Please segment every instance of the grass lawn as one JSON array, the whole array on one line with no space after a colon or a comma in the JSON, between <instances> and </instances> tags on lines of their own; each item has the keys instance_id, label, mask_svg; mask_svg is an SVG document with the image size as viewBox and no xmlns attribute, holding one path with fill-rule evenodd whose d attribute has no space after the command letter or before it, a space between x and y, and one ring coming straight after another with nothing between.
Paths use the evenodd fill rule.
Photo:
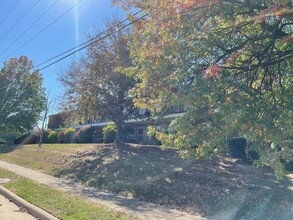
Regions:
<instances>
[{"instance_id":1,"label":"grass lawn","mask_svg":"<svg viewBox=\"0 0 293 220\"><path fill-rule=\"evenodd\" d=\"M80 197L70 195L51 188L34 182L16 175L14 173L1 169L0 170L0 178L8 178L12 180L11 182L4 185L4 186L18 195L27 201L43 209L57 217L64 220L68 219L78 219L89 220L100 219L104 220L125 219L136 219L126 214L117 212L106 207L94 203L86 200Z\"/></svg>"},{"instance_id":2,"label":"grass lawn","mask_svg":"<svg viewBox=\"0 0 293 220\"><path fill-rule=\"evenodd\" d=\"M74 152L83 150L82 151L90 149L94 145L90 144L43 144L41 148L37 145L25 145L21 146L7 145L0 145L0 159L5 161L20 165L25 167L30 168L41 171L48 174L54 175L56 171L62 169L63 162L67 156Z\"/></svg>"},{"instance_id":3,"label":"grass lawn","mask_svg":"<svg viewBox=\"0 0 293 220\"><path fill-rule=\"evenodd\" d=\"M257 168L249 164L227 157L214 157L198 160L183 160L176 151L172 150L163 151L159 148L154 146L125 145L118 151L110 145L103 145L58 144L54 145L45 145L40 149L35 145L28 145L21 147L0 147L0 159L35 169L64 178L69 178L97 188L102 191L113 192L121 195L178 209L183 211L213 218L226 211L235 210L234 219L293 219L293 182L289 179L278 181L271 170L265 167Z\"/></svg>"}]
</instances>

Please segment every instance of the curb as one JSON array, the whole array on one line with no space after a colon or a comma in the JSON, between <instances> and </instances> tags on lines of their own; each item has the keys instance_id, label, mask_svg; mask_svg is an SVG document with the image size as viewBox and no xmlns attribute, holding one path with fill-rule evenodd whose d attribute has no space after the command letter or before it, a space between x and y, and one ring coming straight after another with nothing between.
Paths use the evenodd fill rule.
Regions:
<instances>
[{"instance_id":1,"label":"curb","mask_svg":"<svg viewBox=\"0 0 293 220\"><path fill-rule=\"evenodd\" d=\"M0 185L0 194L1 194L8 199L18 206L26 209L29 214L38 219L43 220L59 220L59 219L52 215L46 212L42 209L37 207L26 201L20 197L10 191L4 187Z\"/></svg>"}]
</instances>

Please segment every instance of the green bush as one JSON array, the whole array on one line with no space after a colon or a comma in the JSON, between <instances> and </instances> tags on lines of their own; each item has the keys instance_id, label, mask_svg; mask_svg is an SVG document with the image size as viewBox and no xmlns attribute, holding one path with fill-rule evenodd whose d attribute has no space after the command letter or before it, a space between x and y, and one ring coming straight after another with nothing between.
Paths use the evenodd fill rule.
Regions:
<instances>
[{"instance_id":1,"label":"green bush","mask_svg":"<svg viewBox=\"0 0 293 220\"><path fill-rule=\"evenodd\" d=\"M74 142L73 139L75 131L75 129L70 127L69 128L65 128L58 132L60 133L57 134L58 142L61 143L70 143Z\"/></svg>"},{"instance_id":2,"label":"green bush","mask_svg":"<svg viewBox=\"0 0 293 220\"><path fill-rule=\"evenodd\" d=\"M103 141L103 129L97 127L93 127L93 131L92 142L95 143L103 143L104 139Z\"/></svg>"},{"instance_id":3,"label":"green bush","mask_svg":"<svg viewBox=\"0 0 293 220\"><path fill-rule=\"evenodd\" d=\"M46 131L44 134L43 141L45 143L57 143L58 141L58 140L57 136L58 132L54 130L48 130L50 131Z\"/></svg>"},{"instance_id":4,"label":"green bush","mask_svg":"<svg viewBox=\"0 0 293 220\"><path fill-rule=\"evenodd\" d=\"M77 141L75 142L82 143L92 143L93 139L94 131L93 127L89 126L85 126L80 129L74 134L74 138L73 139Z\"/></svg>"},{"instance_id":5,"label":"green bush","mask_svg":"<svg viewBox=\"0 0 293 220\"><path fill-rule=\"evenodd\" d=\"M112 124L113 125L107 125L107 126L103 128L103 134L104 142L107 143L113 143L115 141L116 133L116 125Z\"/></svg>"}]
</instances>

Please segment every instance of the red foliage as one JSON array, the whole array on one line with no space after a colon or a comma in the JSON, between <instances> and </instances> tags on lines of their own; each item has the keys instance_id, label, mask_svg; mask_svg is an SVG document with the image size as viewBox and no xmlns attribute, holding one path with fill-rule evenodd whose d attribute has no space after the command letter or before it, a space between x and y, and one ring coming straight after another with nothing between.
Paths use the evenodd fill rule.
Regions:
<instances>
[{"instance_id":1,"label":"red foliage","mask_svg":"<svg viewBox=\"0 0 293 220\"><path fill-rule=\"evenodd\" d=\"M205 71L204 78L207 79L212 78L214 76L220 74L218 73L222 71L222 68L215 64L215 65L208 67Z\"/></svg>"}]
</instances>

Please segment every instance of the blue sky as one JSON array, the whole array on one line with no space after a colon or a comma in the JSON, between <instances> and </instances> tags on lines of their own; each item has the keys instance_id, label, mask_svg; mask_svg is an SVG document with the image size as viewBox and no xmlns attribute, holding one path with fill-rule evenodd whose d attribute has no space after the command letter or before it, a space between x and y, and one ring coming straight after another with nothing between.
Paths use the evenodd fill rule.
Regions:
<instances>
[{"instance_id":1,"label":"blue sky","mask_svg":"<svg viewBox=\"0 0 293 220\"><path fill-rule=\"evenodd\" d=\"M44 61L77 45L86 41L86 33L89 33L95 26L103 30L103 20L115 13L123 14L120 8L111 6L111 0L82 0L79 4L79 0L0 0L0 57L1 67L5 57L7 61L10 57L18 57L21 55L27 55L34 65L38 65ZM41 72L44 79L43 84L45 88L49 90L52 97L61 95L63 90L57 81L57 74L60 68L76 57L72 56L42 71ZM78 5L33 40L13 54L12 53L33 37L53 21L76 3L78 3ZM55 1L57 1L51 9L28 31L16 42L14 41L22 34L35 22L37 18L47 10ZM23 18L19 24L13 27L17 21L34 2L38 3ZM3 20L11 9L16 5L13 11ZM8 48L14 42L16 43Z\"/></svg>"}]
</instances>

